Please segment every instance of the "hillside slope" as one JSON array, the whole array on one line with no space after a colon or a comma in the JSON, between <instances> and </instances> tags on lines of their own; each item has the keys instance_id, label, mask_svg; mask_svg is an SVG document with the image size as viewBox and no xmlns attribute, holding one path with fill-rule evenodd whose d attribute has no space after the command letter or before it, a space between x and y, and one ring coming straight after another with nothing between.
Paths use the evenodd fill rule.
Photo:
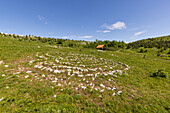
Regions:
<instances>
[{"instance_id":1,"label":"hillside slope","mask_svg":"<svg viewBox=\"0 0 170 113\"><path fill-rule=\"evenodd\" d=\"M170 60L159 58L148 53L146 58L143 58L143 53L137 53L134 51L128 50L108 51L102 52L95 49L80 48L58 47L37 41L29 42L28 40L20 41L14 38L6 37L0 37L0 62L1 60L0 69L0 112L96 112L150 112L160 112L164 113L169 112L169 78L159 78L150 77L150 74L158 70L164 68L164 69L168 77L170 72Z\"/></svg>"},{"instance_id":2,"label":"hillside slope","mask_svg":"<svg viewBox=\"0 0 170 113\"><path fill-rule=\"evenodd\" d=\"M160 48L164 47L165 48L170 48L170 34L169 36L165 36L154 38L150 38L137 41L133 42L128 44L127 48L137 48L141 47L150 48L156 47L160 49Z\"/></svg>"}]
</instances>

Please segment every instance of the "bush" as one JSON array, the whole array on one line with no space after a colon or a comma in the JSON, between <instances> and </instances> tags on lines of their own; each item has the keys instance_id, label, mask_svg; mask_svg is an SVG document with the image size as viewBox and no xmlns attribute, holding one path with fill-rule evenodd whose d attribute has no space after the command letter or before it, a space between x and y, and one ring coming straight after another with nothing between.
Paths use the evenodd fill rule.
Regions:
<instances>
[{"instance_id":1,"label":"bush","mask_svg":"<svg viewBox=\"0 0 170 113\"><path fill-rule=\"evenodd\" d=\"M141 47L140 52L141 53L145 52L144 51Z\"/></svg>"},{"instance_id":2,"label":"bush","mask_svg":"<svg viewBox=\"0 0 170 113\"><path fill-rule=\"evenodd\" d=\"M170 49L169 52L166 54L170 54Z\"/></svg>"},{"instance_id":3,"label":"bush","mask_svg":"<svg viewBox=\"0 0 170 113\"><path fill-rule=\"evenodd\" d=\"M153 73L150 77L160 77L167 78L167 74L165 73L163 69L159 69L158 71Z\"/></svg>"},{"instance_id":4,"label":"bush","mask_svg":"<svg viewBox=\"0 0 170 113\"><path fill-rule=\"evenodd\" d=\"M158 58L160 56L162 55L159 53L157 53Z\"/></svg>"},{"instance_id":5,"label":"bush","mask_svg":"<svg viewBox=\"0 0 170 113\"><path fill-rule=\"evenodd\" d=\"M111 47L106 47L108 48L104 48L104 50L115 51L119 50L117 49L119 48Z\"/></svg>"}]
</instances>

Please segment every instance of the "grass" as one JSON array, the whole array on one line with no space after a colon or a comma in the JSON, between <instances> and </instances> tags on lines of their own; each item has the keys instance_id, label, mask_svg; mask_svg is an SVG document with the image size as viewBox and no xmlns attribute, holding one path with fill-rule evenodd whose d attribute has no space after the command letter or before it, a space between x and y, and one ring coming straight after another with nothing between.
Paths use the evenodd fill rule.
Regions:
<instances>
[{"instance_id":1,"label":"grass","mask_svg":"<svg viewBox=\"0 0 170 113\"><path fill-rule=\"evenodd\" d=\"M94 49L61 47L57 48L41 43L37 42L19 41L15 39L3 37L0 37L0 58L5 64L0 64L0 100L0 112L142 112L156 112L165 113L170 111L169 82L169 78L150 77L150 75L158 70L163 68L169 77L170 69L170 59L156 56L156 52L154 48L150 49L145 53L139 53L139 50L122 50L101 52ZM111 70L120 70L126 68L120 63L126 64L131 67L128 71L123 71L122 75L118 73L114 73L117 77L108 75L100 74L93 81L91 76L87 76L82 78L75 74L74 76L69 76L67 70L62 67L54 68L60 70L66 70L65 72L55 73L37 68L34 68L35 65L39 65L43 61L43 67L52 68L53 64L57 66L76 66L85 69L92 69L96 67L104 69L100 72L106 72L110 71L111 65L116 66ZM116 90L112 91L106 90L103 92L97 91L89 86L87 86L92 82L101 89L101 83L108 87L116 87ZM74 89L82 82L86 88L85 90L79 88L78 90ZM84 76L90 73L94 74L101 71L99 69L96 71L82 72ZM56 84L52 82L56 76L58 79ZM61 63L65 63L67 64L60 64L55 61L56 57ZM80 64L87 66L85 67L81 66L76 62L81 62ZM29 64L31 60L35 60L31 65ZM119 96L118 91L123 91ZM9 67L4 67L4 65L9 65ZM89 80L89 84L84 82ZM32 71L31 73L27 73L27 71ZM43 59L39 57L43 55ZM73 74L73 70L69 73ZM36 55L38 51L38 57ZM53 79L49 79L50 76ZM58 83L61 83L61 87ZM44 73L45 77L42 76ZM87 79L84 81L83 78ZM111 79L111 82L108 80ZM70 64L66 63L70 62ZM1 75L5 74L5 76Z\"/></svg>"}]
</instances>

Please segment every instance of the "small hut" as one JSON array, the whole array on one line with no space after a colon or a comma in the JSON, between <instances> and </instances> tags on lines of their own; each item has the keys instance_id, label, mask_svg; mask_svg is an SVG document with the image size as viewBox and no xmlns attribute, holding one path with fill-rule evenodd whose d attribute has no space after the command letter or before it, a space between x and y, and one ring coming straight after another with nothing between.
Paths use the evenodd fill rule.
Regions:
<instances>
[{"instance_id":1,"label":"small hut","mask_svg":"<svg viewBox=\"0 0 170 113\"><path fill-rule=\"evenodd\" d=\"M103 50L105 45L104 44L102 45L98 45L96 48L100 50Z\"/></svg>"}]
</instances>

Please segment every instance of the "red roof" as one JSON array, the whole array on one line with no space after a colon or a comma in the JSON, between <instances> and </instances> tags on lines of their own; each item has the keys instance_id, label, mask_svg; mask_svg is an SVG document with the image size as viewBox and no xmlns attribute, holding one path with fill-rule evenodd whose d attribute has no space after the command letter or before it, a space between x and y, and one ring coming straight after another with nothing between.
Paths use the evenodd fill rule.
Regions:
<instances>
[{"instance_id":1,"label":"red roof","mask_svg":"<svg viewBox=\"0 0 170 113\"><path fill-rule=\"evenodd\" d=\"M99 45L95 48L103 48L104 47L104 43L103 45Z\"/></svg>"}]
</instances>

